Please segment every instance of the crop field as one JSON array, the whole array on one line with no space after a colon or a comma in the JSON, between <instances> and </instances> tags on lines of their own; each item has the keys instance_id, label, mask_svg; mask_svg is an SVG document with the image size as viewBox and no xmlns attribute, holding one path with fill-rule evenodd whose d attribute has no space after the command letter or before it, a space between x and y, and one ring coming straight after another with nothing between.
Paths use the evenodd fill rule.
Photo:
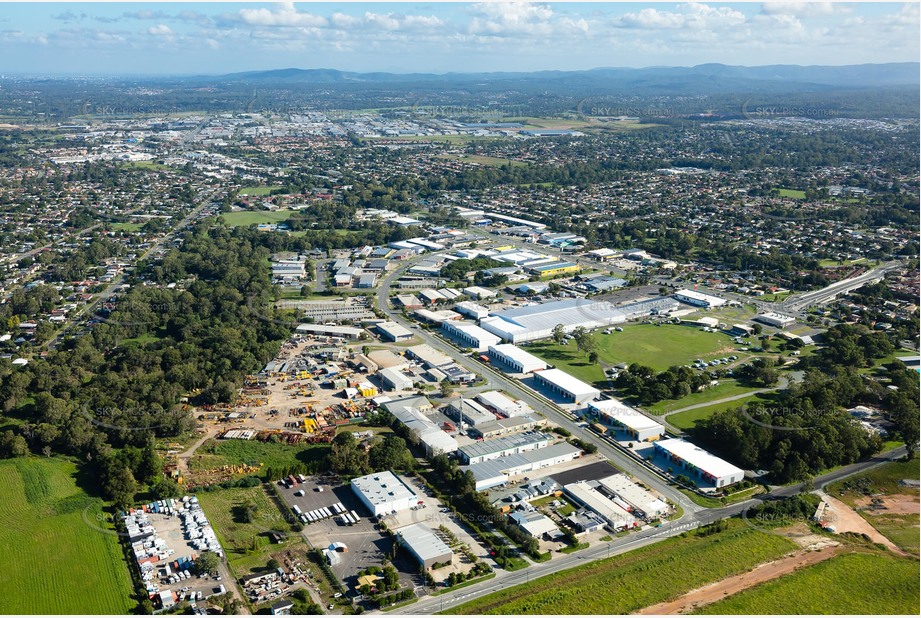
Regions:
<instances>
[{"instance_id":1,"label":"crop field","mask_svg":"<svg viewBox=\"0 0 921 618\"><path fill-rule=\"evenodd\" d=\"M238 211L220 214L227 225L231 227L244 226L255 224L262 224L277 223L285 221L290 218L295 211L291 210L279 210L275 211Z\"/></svg>"},{"instance_id":2,"label":"crop field","mask_svg":"<svg viewBox=\"0 0 921 618\"><path fill-rule=\"evenodd\" d=\"M227 554L228 559L239 575L244 575L252 568L264 567L272 553L291 548L302 543L300 536L290 530L290 524L267 493L263 485L247 488L232 488L198 493L199 500ZM281 531L288 534L288 541L281 545L273 544L269 535L271 531ZM248 506L251 514L248 522L245 513Z\"/></svg>"},{"instance_id":3,"label":"crop field","mask_svg":"<svg viewBox=\"0 0 921 618\"><path fill-rule=\"evenodd\" d=\"M609 615L626 614L675 597L701 586L748 570L758 564L775 559L796 548L793 542L779 536L754 530L745 526L742 522L733 520L728 530L705 537L699 537L693 534L671 538L625 554L545 577L489 595L449 610L450 614L604 614Z\"/></svg>"},{"instance_id":4,"label":"crop field","mask_svg":"<svg viewBox=\"0 0 921 618\"><path fill-rule=\"evenodd\" d=\"M290 445L282 443L262 442L254 440L209 440L198 448L189 463L191 470L206 470L228 465L239 465L243 464L257 466L261 464L267 468L278 468L300 464L309 464L322 460L329 451L328 445Z\"/></svg>"},{"instance_id":5,"label":"crop field","mask_svg":"<svg viewBox=\"0 0 921 618\"><path fill-rule=\"evenodd\" d=\"M0 546L3 556L0 562L0 614L128 614L134 607L130 575L116 536L102 511L103 501L89 496L75 485L76 466L66 460L26 458L0 462Z\"/></svg>"},{"instance_id":6,"label":"crop field","mask_svg":"<svg viewBox=\"0 0 921 618\"><path fill-rule=\"evenodd\" d=\"M700 609L695 614L756 614L760 615L807 614L822 614L877 615L894 614L915 615L919 614L919 569L917 561L884 554L869 554L854 553L838 556L737 594Z\"/></svg>"}]
</instances>

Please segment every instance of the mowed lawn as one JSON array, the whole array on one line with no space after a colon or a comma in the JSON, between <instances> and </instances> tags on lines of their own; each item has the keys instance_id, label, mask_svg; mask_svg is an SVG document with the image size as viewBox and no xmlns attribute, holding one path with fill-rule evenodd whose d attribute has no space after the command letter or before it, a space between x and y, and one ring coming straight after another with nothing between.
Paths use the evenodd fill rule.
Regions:
<instances>
[{"instance_id":1,"label":"mowed lawn","mask_svg":"<svg viewBox=\"0 0 921 618\"><path fill-rule=\"evenodd\" d=\"M211 439L198 448L189 463L191 470L208 470L227 465L248 465L257 466L261 463L266 468L277 468L288 467L320 461L326 457L330 449L328 445L291 445L284 443L261 442L254 440L219 440Z\"/></svg>"},{"instance_id":2,"label":"mowed lawn","mask_svg":"<svg viewBox=\"0 0 921 618\"><path fill-rule=\"evenodd\" d=\"M295 211L291 210L277 210L275 211L237 211L226 213L220 215L224 220L227 225L231 227L244 226L255 224L262 224L277 223L285 221L290 218Z\"/></svg>"},{"instance_id":3,"label":"mowed lawn","mask_svg":"<svg viewBox=\"0 0 921 618\"><path fill-rule=\"evenodd\" d=\"M626 614L676 597L700 586L746 571L759 564L775 559L796 548L795 544L782 537L752 529L733 519L728 530L704 538L691 534L685 537L674 537L634 551L545 577L489 595L443 612L451 614L590 614L607 615Z\"/></svg>"},{"instance_id":4,"label":"mowed lawn","mask_svg":"<svg viewBox=\"0 0 921 618\"><path fill-rule=\"evenodd\" d=\"M705 614L763 615L806 614L888 615L919 615L919 567L917 561L884 554L867 554L853 553L836 557L742 592L702 608L694 613Z\"/></svg>"},{"instance_id":5,"label":"mowed lawn","mask_svg":"<svg viewBox=\"0 0 921 618\"><path fill-rule=\"evenodd\" d=\"M692 429L697 421L705 419L718 412L741 407L754 403L769 404L773 401L772 397L773 393L764 393L747 396L736 400L701 407L669 415L666 419L669 423L678 428L684 430ZM680 400L683 408L689 405L694 405L694 403L685 403L685 399ZM670 406L672 402L664 402L663 408ZM720 395L724 397L732 395ZM656 408L659 404L651 407Z\"/></svg>"},{"instance_id":6,"label":"mowed lawn","mask_svg":"<svg viewBox=\"0 0 921 618\"><path fill-rule=\"evenodd\" d=\"M76 468L73 463L58 459L32 457L0 462L0 585L0 614L128 614L135 606L129 571L115 534L102 511L103 500L91 497L77 487L73 478Z\"/></svg>"},{"instance_id":7,"label":"mowed lawn","mask_svg":"<svg viewBox=\"0 0 921 618\"><path fill-rule=\"evenodd\" d=\"M690 364L696 359L711 360L733 354L735 349L732 338L723 333L705 332L695 327L671 324L657 326L650 324L625 325L623 332L613 332L609 336L595 330L600 362L610 366L622 363L637 363L662 371L672 366ZM572 341L560 347L549 340L528 346L528 350L565 370L562 365L572 364L578 367L587 366L598 371L592 381L604 378L602 368L587 364L587 355L580 353Z\"/></svg>"},{"instance_id":8,"label":"mowed lawn","mask_svg":"<svg viewBox=\"0 0 921 618\"><path fill-rule=\"evenodd\" d=\"M274 190L281 189L281 186L275 185L277 186L255 186L245 187L240 190L240 195L257 196L267 196Z\"/></svg>"}]
</instances>

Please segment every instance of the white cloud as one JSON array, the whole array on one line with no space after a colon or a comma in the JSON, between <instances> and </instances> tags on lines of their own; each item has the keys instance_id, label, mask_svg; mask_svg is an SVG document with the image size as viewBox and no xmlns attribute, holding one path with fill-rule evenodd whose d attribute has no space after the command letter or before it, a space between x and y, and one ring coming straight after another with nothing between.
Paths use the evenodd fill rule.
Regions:
<instances>
[{"instance_id":1,"label":"white cloud","mask_svg":"<svg viewBox=\"0 0 921 618\"><path fill-rule=\"evenodd\" d=\"M156 36L169 37L173 35L172 29L168 26L164 24L160 24L148 28L147 32L152 35Z\"/></svg>"},{"instance_id":2,"label":"white cloud","mask_svg":"<svg viewBox=\"0 0 921 618\"><path fill-rule=\"evenodd\" d=\"M328 24L327 19L321 16L297 11L292 3L284 3L276 12L265 8L251 9L240 9L239 16L244 23L254 26L285 27L322 27Z\"/></svg>"},{"instance_id":3,"label":"white cloud","mask_svg":"<svg viewBox=\"0 0 921 618\"><path fill-rule=\"evenodd\" d=\"M614 21L614 25L622 28L675 30L680 29L703 30L709 29L714 30L742 26L747 20L743 13L730 7L712 7L706 4L696 3L689 3L679 6L675 11L662 11L652 8L646 8L634 13L627 13Z\"/></svg>"},{"instance_id":4,"label":"white cloud","mask_svg":"<svg viewBox=\"0 0 921 618\"><path fill-rule=\"evenodd\" d=\"M837 14L850 13L852 8L843 3L829 2L767 2L762 7L762 13L768 15L790 15L800 17L816 17L829 16Z\"/></svg>"}]
</instances>

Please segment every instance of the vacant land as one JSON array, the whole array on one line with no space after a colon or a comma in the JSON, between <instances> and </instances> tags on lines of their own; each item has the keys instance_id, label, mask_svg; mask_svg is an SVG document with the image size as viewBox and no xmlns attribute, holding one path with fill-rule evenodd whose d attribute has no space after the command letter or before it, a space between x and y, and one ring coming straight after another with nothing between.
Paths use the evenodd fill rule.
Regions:
<instances>
[{"instance_id":1,"label":"vacant land","mask_svg":"<svg viewBox=\"0 0 921 618\"><path fill-rule=\"evenodd\" d=\"M282 443L262 442L254 440L208 440L198 449L190 460L190 467L193 471L214 469L224 466L235 466L242 465L257 466L261 465L265 468L281 468L295 466L299 464L309 464L320 461L328 454L329 447L325 445L291 445Z\"/></svg>"},{"instance_id":2,"label":"vacant land","mask_svg":"<svg viewBox=\"0 0 921 618\"><path fill-rule=\"evenodd\" d=\"M140 223L121 222L112 224L112 229L118 231L138 232L142 228L144 224Z\"/></svg>"},{"instance_id":3,"label":"vacant land","mask_svg":"<svg viewBox=\"0 0 921 618\"><path fill-rule=\"evenodd\" d=\"M65 460L27 458L0 462L0 546L3 558L0 562L0 614L127 614L134 606L130 576L115 534L102 510L103 500L91 497L75 485L76 465Z\"/></svg>"},{"instance_id":4,"label":"vacant land","mask_svg":"<svg viewBox=\"0 0 921 618\"><path fill-rule=\"evenodd\" d=\"M704 390L676 400L664 400L644 408L654 414L664 414L690 406L719 400L724 398L751 393L759 389L744 384L733 378L720 378L718 385L709 387ZM742 406L741 399L728 402L730 408Z\"/></svg>"},{"instance_id":5,"label":"vacant land","mask_svg":"<svg viewBox=\"0 0 921 618\"><path fill-rule=\"evenodd\" d=\"M283 188L280 186L251 186L249 187L245 187L240 190L240 195L259 196L268 196L271 192Z\"/></svg>"},{"instance_id":6,"label":"vacant land","mask_svg":"<svg viewBox=\"0 0 921 618\"><path fill-rule=\"evenodd\" d=\"M483 597L449 611L453 614L625 614L678 596L698 587L748 570L757 565L778 558L797 547L794 543L782 537L753 530L734 520L727 531L704 537L693 535L669 539L613 558L538 579L528 584L514 587Z\"/></svg>"},{"instance_id":7,"label":"vacant land","mask_svg":"<svg viewBox=\"0 0 921 618\"><path fill-rule=\"evenodd\" d=\"M918 459L908 462L892 462L858 476L831 484L826 488L826 492L853 508L872 526L902 550L918 555L921 541L921 531L919 531L919 488L900 485L901 480L918 480L921 473Z\"/></svg>"},{"instance_id":8,"label":"vacant land","mask_svg":"<svg viewBox=\"0 0 921 618\"><path fill-rule=\"evenodd\" d=\"M286 221L296 211L290 210L278 210L274 211L238 211L226 213L221 215L227 225L232 227L274 223Z\"/></svg>"},{"instance_id":9,"label":"vacant land","mask_svg":"<svg viewBox=\"0 0 921 618\"><path fill-rule=\"evenodd\" d=\"M772 401L770 392L766 394L755 394L731 401L701 407L669 415L666 420L671 424L679 429L686 430L693 428L697 421L708 418L717 412L740 407L753 403L768 403Z\"/></svg>"},{"instance_id":10,"label":"vacant land","mask_svg":"<svg viewBox=\"0 0 921 618\"><path fill-rule=\"evenodd\" d=\"M486 166L500 167L507 165L516 167L527 166L524 162L483 155L470 155L464 154L458 155L444 154L441 158L475 163Z\"/></svg>"},{"instance_id":11,"label":"vacant land","mask_svg":"<svg viewBox=\"0 0 921 618\"><path fill-rule=\"evenodd\" d=\"M201 504L224 548L231 565L239 576L266 565L272 553L302 545L302 539L297 533L292 531L290 521L282 513L268 494L264 484L253 487L224 489L197 493ZM270 535L272 531L288 534L288 540L282 544L273 544Z\"/></svg>"},{"instance_id":12,"label":"vacant land","mask_svg":"<svg viewBox=\"0 0 921 618\"><path fill-rule=\"evenodd\" d=\"M919 611L919 585L917 561L884 554L869 554L853 553L836 557L816 565L808 567L705 607L696 613L709 614L756 614L760 615L805 614L894 614L917 615Z\"/></svg>"}]
</instances>

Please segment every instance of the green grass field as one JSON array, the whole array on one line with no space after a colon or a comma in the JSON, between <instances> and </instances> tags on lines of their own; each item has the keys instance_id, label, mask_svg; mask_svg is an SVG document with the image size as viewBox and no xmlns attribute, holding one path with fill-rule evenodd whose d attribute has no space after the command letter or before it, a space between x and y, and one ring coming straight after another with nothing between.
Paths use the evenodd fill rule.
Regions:
<instances>
[{"instance_id":1,"label":"green grass field","mask_svg":"<svg viewBox=\"0 0 921 618\"><path fill-rule=\"evenodd\" d=\"M3 557L0 561L0 614L127 614L135 607L130 575L116 536L102 510L103 502L86 494L75 484L76 465L65 460L30 458L0 461L0 546Z\"/></svg>"},{"instance_id":2,"label":"green grass field","mask_svg":"<svg viewBox=\"0 0 921 618\"><path fill-rule=\"evenodd\" d=\"M134 223L124 222L122 223L115 223L112 225L112 229L118 231L138 232L142 228L144 224L140 223Z\"/></svg>"},{"instance_id":3,"label":"green grass field","mask_svg":"<svg viewBox=\"0 0 921 618\"><path fill-rule=\"evenodd\" d=\"M780 536L757 531L747 527L740 521L732 520L727 531L705 537L689 536L671 538L625 554L545 577L489 595L444 612L452 614L603 614L607 615L626 614L676 597L700 586L748 570L758 564L775 559L796 548L794 543Z\"/></svg>"},{"instance_id":4,"label":"green grass field","mask_svg":"<svg viewBox=\"0 0 921 618\"><path fill-rule=\"evenodd\" d=\"M700 392L691 394L678 400L664 400L650 406L644 408L654 414L665 414L672 411L693 405L714 401L724 398L753 392L758 389L745 385L732 378L721 378L718 385L710 387ZM736 407L741 404L737 401L727 402L729 407Z\"/></svg>"},{"instance_id":5,"label":"green grass field","mask_svg":"<svg viewBox=\"0 0 921 618\"><path fill-rule=\"evenodd\" d=\"M918 615L919 611L919 570L917 561L881 554L864 554L854 553L836 557L742 592L702 608L694 613L705 614L762 615L817 614L879 615L892 614Z\"/></svg>"},{"instance_id":6,"label":"green grass field","mask_svg":"<svg viewBox=\"0 0 921 618\"><path fill-rule=\"evenodd\" d=\"M695 327L671 324L660 326L648 324L624 325L624 331L606 335L596 331L600 361L609 365L635 362L662 371L674 365L688 364L698 358L709 360L730 354L735 348L732 338L722 333L704 332ZM560 365L567 362L575 364L587 363L587 356L577 351L574 342L560 347L548 340L528 346L530 351L554 364ZM598 376L591 381L604 378L600 367L595 367Z\"/></svg>"},{"instance_id":7,"label":"green grass field","mask_svg":"<svg viewBox=\"0 0 921 618\"><path fill-rule=\"evenodd\" d=\"M248 488L234 488L198 493L199 500L227 554L228 559L238 576L265 566L273 553L296 548L306 549L301 536L291 530L290 524L267 493L263 485ZM281 544L273 544L269 536L271 531L281 531L288 534L288 540ZM256 506L251 522L245 522L241 517L241 512L249 504Z\"/></svg>"},{"instance_id":8,"label":"green grass field","mask_svg":"<svg viewBox=\"0 0 921 618\"><path fill-rule=\"evenodd\" d=\"M329 452L328 445L291 445L280 443L262 442L254 440L207 440L195 453L190 462L190 469L195 470L212 469L227 465L257 465L261 463L267 468L276 468L296 465L303 463L307 464L322 460Z\"/></svg>"},{"instance_id":9,"label":"green grass field","mask_svg":"<svg viewBox=\"0 0 921 618\"><path fill-rule=\"evenodd\" d=\"M220 215L228 226L232 227L256 224L279 223L287 220L296 211L290 210L278 210L276 211L238 211L226 213Z\"/></svg>"},{"instance_id":10,"label":"green grass field","mask_svg":"<svg viewBox=\"0 0 921 618\"><path fill-rule=\"evenodd\" d=\"M805 191L781 188L778 188L777 190L780 197L786 197L798 199L805 199L806 196Z\"/></svg>"},{"instance_id":11,"label":"green grass field","mask_svg":"<svg viewBox=\"0 0 921 618\"><path fill-rule=\"evenodd\" d=\"M500 167L506 165L510 165L513 167L522 167L528 164L518 161L483 155L456 155L446 154L439 157L442 158L475 163L487 166L491 166Z\"/></svg>"},{"instance_id":12,"label":"green grass field","mask_svg":"<svg viewBox=\"0 0 921 618\"><path fill-rule=\"evenodd\" d=\"M702 407L673 414L666 417L667 422L680 429L685 430L693 428L696 422L709 417L718 412L743 406L752 403L759 402L767 404L772 401L771 394L755 394L736 400Z\"/></svg>"},{"instance_id":13,"label":"green grass field","mask_svg":"<svg viewBox=\"0 0 921 618\"><path fill-rule=\"evenodd\" d=\"M274 190L280 189L283 187L275 185L277 186L250 186L241 188L239 195L258 196L267 196Z\"/></svg>"}]
</instances>

